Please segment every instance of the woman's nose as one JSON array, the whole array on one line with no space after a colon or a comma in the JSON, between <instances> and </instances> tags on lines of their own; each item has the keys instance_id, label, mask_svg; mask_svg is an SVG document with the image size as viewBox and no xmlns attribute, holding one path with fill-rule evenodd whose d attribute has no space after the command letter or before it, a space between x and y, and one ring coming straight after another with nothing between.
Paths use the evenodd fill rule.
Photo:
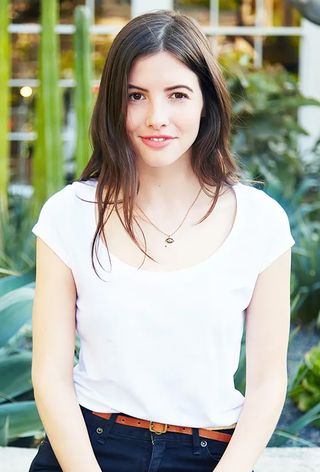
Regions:
<instances>
[{"instance_id":1,"label":"woman's nose","mask_svg":"<svg viewBox=\"0 0 320 472\"><path fill-rule=\"evenodd\" d=\"M146 119L146 125L148 126L152 126L155 128L160 128L161 126L168 125L169 121L169 119L167 111L165 105L159 103L159 104L151 106L148 109Z\"/></svg>"}]
</instances>

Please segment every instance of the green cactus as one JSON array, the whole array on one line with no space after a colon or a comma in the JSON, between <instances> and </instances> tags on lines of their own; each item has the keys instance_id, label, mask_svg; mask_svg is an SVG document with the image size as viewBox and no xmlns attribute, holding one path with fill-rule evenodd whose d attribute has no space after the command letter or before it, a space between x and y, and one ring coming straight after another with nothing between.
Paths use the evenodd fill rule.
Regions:
<instances>
[{"instance_id":1,"label":"green cactus","mask_svg":"<svg viewBox=\"0 0 320 472\"><path fill-rule=\"evenodd\" d=\"M75 58L75 86L74 93L76 116L76 151L75 155L76 167L76 173L80 172L87 163L91 153L91 149L89 137L89 127L92 110L93 100L93 96L91 84L92 76L91 46L89 29L90 23L90 12L88 8L84 6L79 6L75 8L74 16L75 30L74 40Z\"/></svg>"},{"instance_id":2,"label":"green cactus","mask_svg":"<svg viewBox=\"0 0 320 472\"><path fill-rule=\"evenodd\" d=\"M0 110L0 211L7 214L8 206L7 193L7 189L9 181L9 144L8 140L9 122L9 104L10 96L8 83L10 76L10 45L8 29L9 17L8 8L9 4L8 0L2 0L0 3L0 105L1 103ZM2 246L0 234L0 249Z\"/></svg>"},{"instance_id":3,"label":"green cactus","mask_svg":"<svg viewBox=\"0 0 320 472\"><path fill-rule=\"evenodd\" d=\"M37 101L37 112L36 116L37 126L37 137L36 148L33 163L33 182L35 190L35 204L39 206L41 202L64 185L64 163L61 134L62 118L62 100L58 82L59 78L59 55L58 40L55 30L58 7L57 0L41 0L41 29L39 53L39 85Z\"/></svg>"}]
</instances>

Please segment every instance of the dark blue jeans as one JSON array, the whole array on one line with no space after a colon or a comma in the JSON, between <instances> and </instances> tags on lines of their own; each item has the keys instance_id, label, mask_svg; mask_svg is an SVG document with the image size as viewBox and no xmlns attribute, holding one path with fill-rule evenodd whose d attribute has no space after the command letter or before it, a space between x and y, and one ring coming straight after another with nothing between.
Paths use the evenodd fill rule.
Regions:
<instances>
[{"instance_id":1,"label":"dark blue jeans","mask_svg":"<svg viewBox=\"0 0 320 472\"><path fill-rule=\"evenodd\" d=\"M148 430L148 429L119 424L115 422L118 413L113 413L109 420L93 415L91 411L80 405L81 409L88 431L94 452L102 472L212 472L218 463L228 444L214 439L201 438L197 428L193 428L193 434L191 435L181 433L167 432L159 435ZM47 435L39 447L38 451L31 464L29 472L62 472ZM220 431L232 434L235 429L226 429Z\"/></svg>"}]
</instances>

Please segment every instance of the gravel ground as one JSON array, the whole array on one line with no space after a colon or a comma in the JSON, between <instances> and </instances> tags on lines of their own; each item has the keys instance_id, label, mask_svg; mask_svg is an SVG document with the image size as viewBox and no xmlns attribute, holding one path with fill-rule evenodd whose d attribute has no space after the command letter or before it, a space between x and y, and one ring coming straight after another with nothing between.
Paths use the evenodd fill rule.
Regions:
<instances>
[{"instance_id":1,"label":"gravel ground","mask_svg":"<svg viewBox=\"0 0 320 472\"><path fill-rule=\"evenodd\" d=\"M289 383L293 379L297 371L299 365L304 357L305 353L320 342L320 332L315 329L314 325L300 326L300 330L290 342L288 354L288 367ZM300 412L290 398L287 398L277 426L277 429L287 430L291 424L303 415L303 412ZM320 429L311 426L307 426L299 432L298 437L312 442L315 446L320 447ZM283 447L306 447L306 445L300 444L296 441L291 439L286 441ZM270 447L275 446L274 441L278 436L273 436L268 444ZM291 331L295 329L296 326L292 322Z\"/></svg>"}]
</instances>

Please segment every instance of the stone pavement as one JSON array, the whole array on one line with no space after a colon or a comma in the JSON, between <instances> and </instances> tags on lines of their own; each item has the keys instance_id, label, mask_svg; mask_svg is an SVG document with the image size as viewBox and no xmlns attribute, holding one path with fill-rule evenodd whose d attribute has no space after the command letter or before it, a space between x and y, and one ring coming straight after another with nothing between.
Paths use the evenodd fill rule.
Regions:
<instances>
[{"instance_id":1,"label":"stone pavement","mask_svg":"<svg viewBox=\"0 0 320 472\"><path fill-rule=\"evenodd\" d=\"M254 469L257 472L320 472L320 448L266 448L260 457ZM32 459L36 453L36 449L9 447L0 447L0 468L1 472L27 472Z\"/></svg>"},{"instance_id":2,"label":"stone pavement","mask_svg":"<svg viewBox=\"0 0 320 472\"><path fill-rule=\"evenodd\" d=\"M292 447L288 448L283 447L279 448L266 448L260 457L254 469L255 472L320 472L320 448L302 448Z\"/></svg>"}]
</instances>

